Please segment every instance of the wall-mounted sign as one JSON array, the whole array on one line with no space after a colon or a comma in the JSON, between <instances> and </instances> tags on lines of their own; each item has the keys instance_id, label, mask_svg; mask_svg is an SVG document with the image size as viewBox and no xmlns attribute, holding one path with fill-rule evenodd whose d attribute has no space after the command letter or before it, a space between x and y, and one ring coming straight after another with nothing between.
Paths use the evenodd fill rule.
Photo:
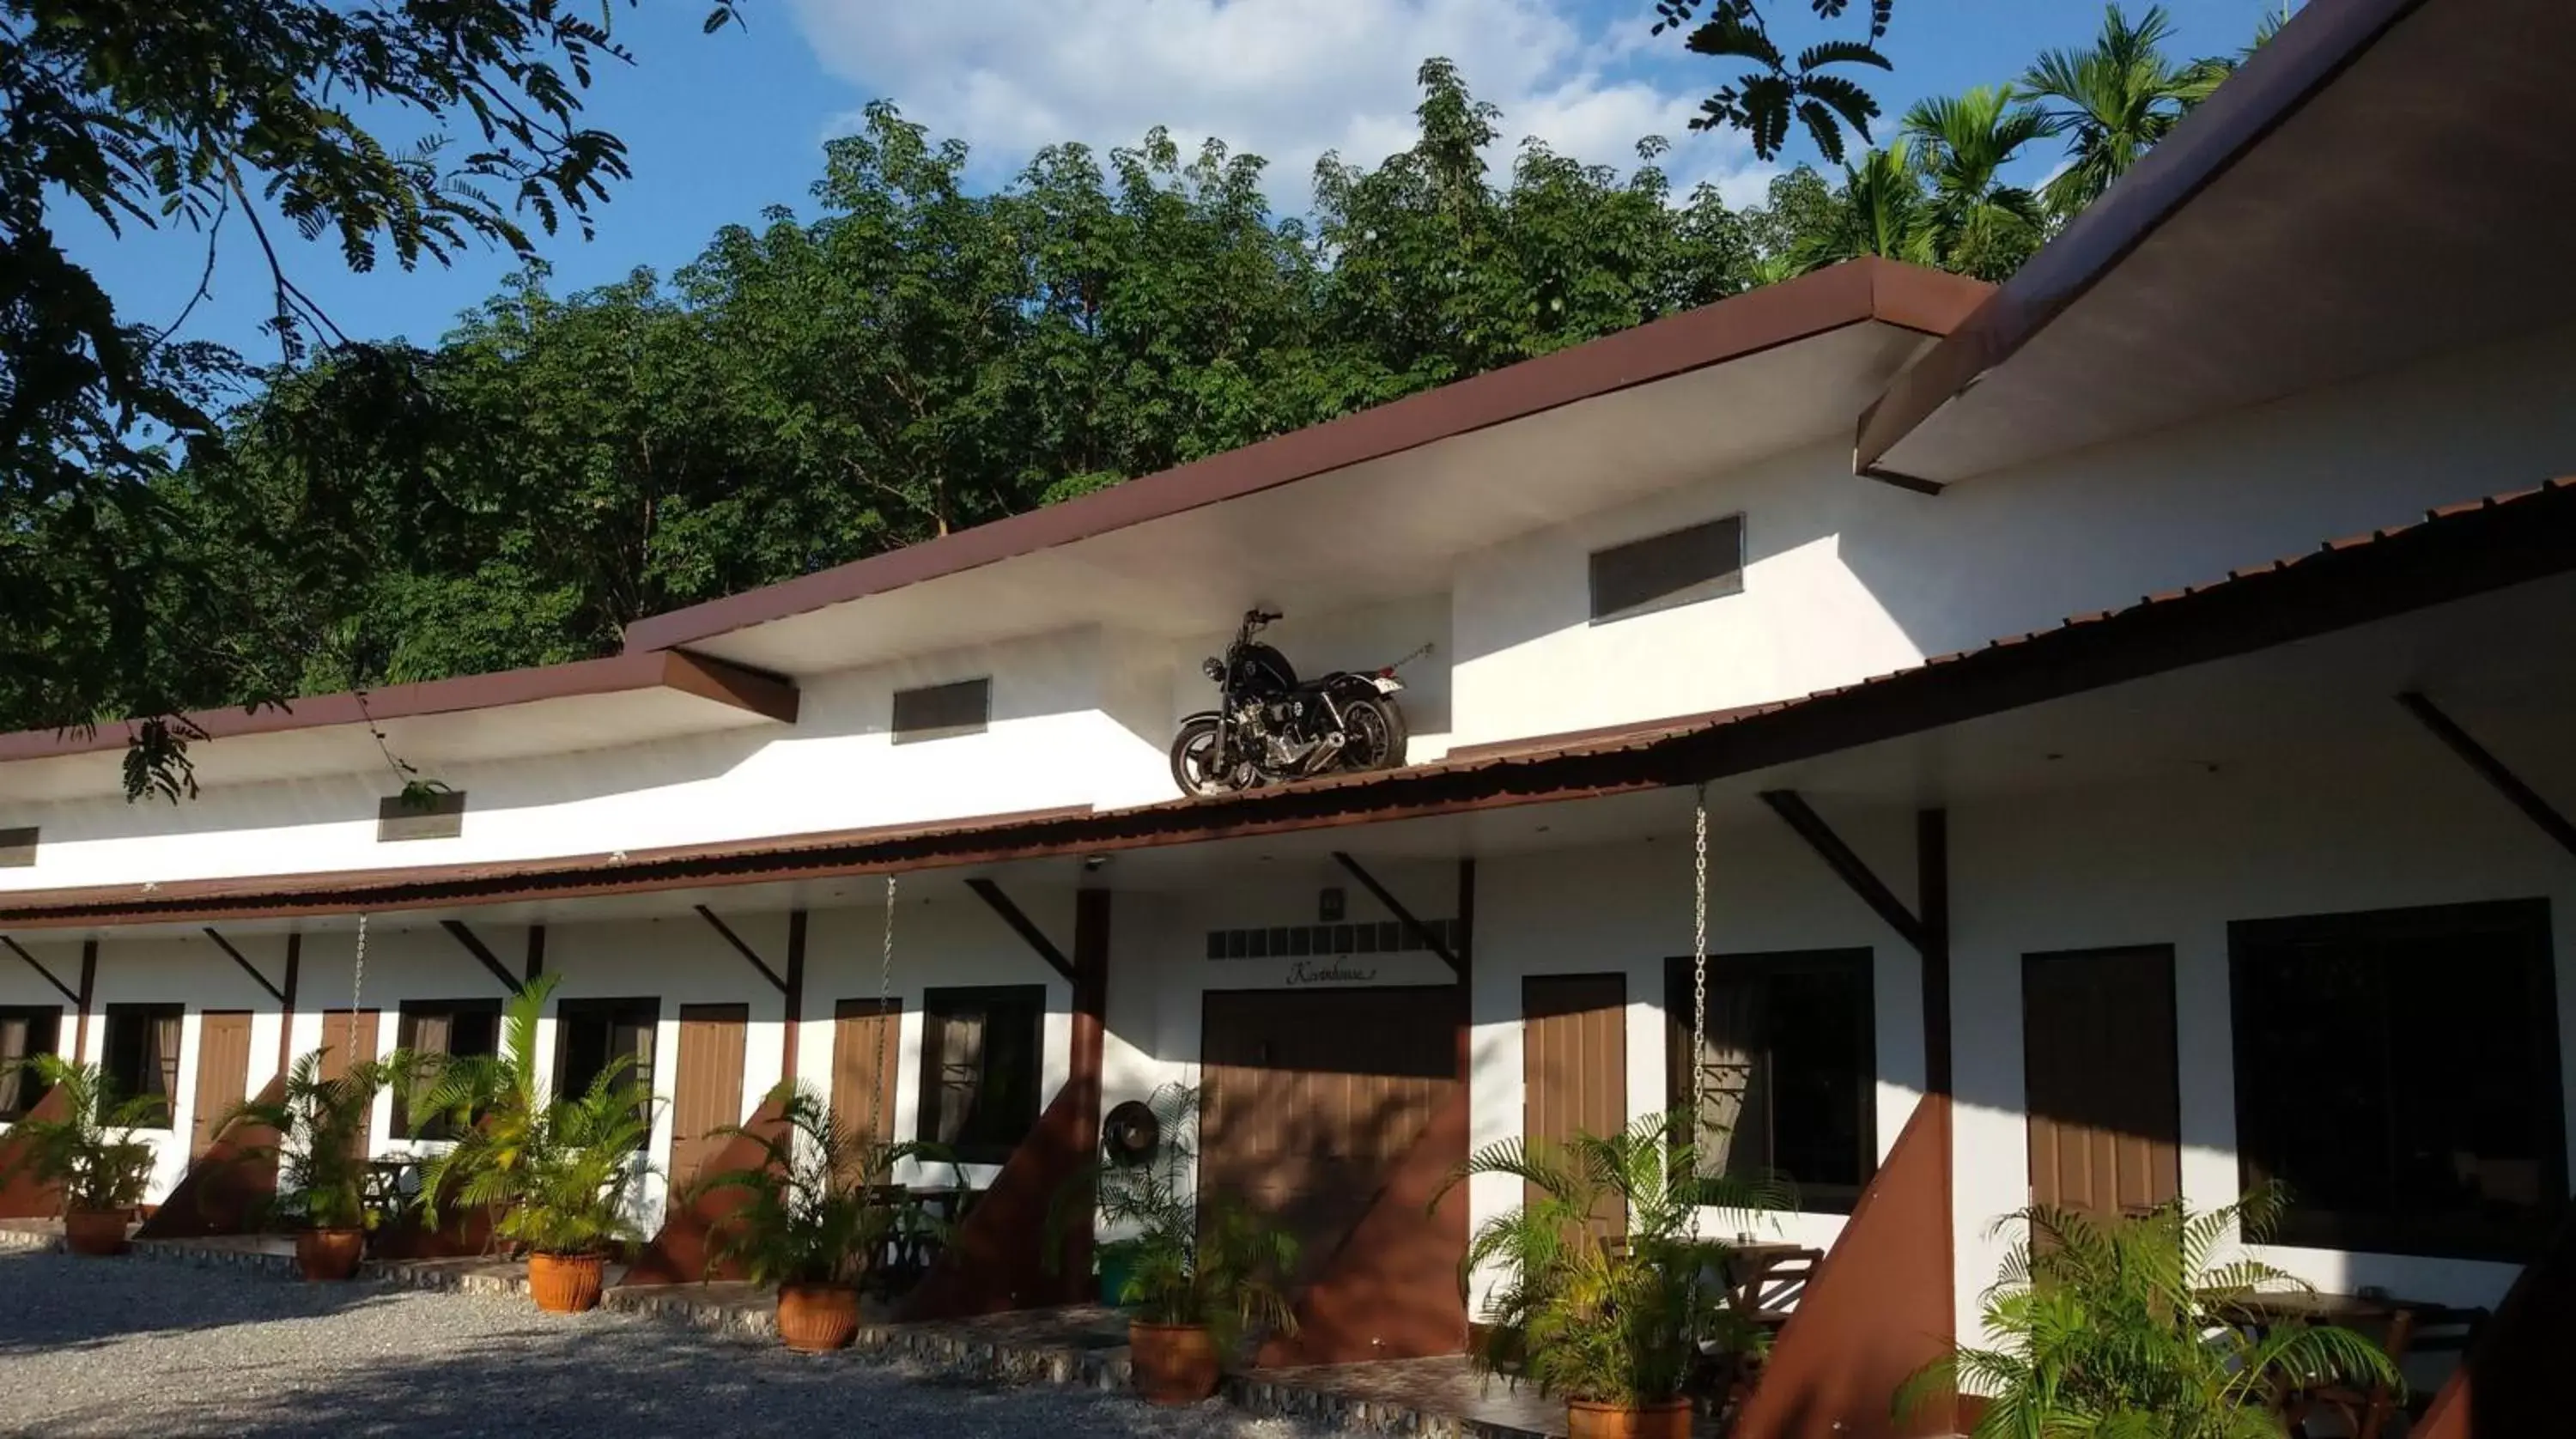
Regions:
<instances>
[{"instance_id":1,"label":"wall-mounted sign","mask_svg":"<svg viewBox=\"0 0 2576 1439\"><path fill-rule=\"evenodd\" d=\"M1371 983L1377 979L1378 971L1374 965L1360 964L1347 957L1334 958L1290 960L1284 981L1288 987L1335 984Z\"/></svg>"}]
</instances>

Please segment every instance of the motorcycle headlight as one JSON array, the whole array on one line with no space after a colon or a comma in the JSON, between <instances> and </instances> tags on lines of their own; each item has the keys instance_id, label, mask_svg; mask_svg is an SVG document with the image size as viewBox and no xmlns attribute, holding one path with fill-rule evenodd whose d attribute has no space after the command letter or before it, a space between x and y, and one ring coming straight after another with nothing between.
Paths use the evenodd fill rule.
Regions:
<instances>
[{"instance_id":1,"label":"motorcycle headlight","mask_svg":"<svg viewBox=\"0 0 2576 1439\"><path fill-rule=\"evenodd\" d=\"M1222 661L1213 657L1203 660L1202 673L1211 680L1222 682L1225 672Z\"/></svg>"}]
</instances>

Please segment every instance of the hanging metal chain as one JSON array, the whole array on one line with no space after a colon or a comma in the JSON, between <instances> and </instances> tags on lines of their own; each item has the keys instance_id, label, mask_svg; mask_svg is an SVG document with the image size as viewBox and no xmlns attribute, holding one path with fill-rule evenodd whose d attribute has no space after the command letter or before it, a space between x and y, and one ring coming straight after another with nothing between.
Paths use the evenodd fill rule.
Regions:
<instances>
[{"instance_id":1,"label":"hanging metal chain","mask_svg":"<svg viewBox=\"0 0 2576 1439\"><path fill-rule=\"evenodd\" d=\"M897 1022L890 1014L891 971L894 947L897 876L890 871L886 876L885 906L876 1028L875 1062L871 1075L870 1127L868 1132L872 1141L891 1138L885 1119L887 1099L885 1093L887 1032Z\"/></svg>"},{"instance_id":2,"label":"hanging metal chain","mask_svg":"<svg viewBox=\"0 0 2576 1439\"><path fill-rule=\"evenodd\" d=\"M358 918L353 971L352 1002L349 1015L346 1065L352 1068L373 1056L362 1057L357 1054L359 1017L363 994L363 985L368 939L368 916L362 913Z\"/></svg>"},{"instance_id":3,"label":"hanging metal chain","mask_svg":"<svg viewBox=\"0 0 2576 1439\"><path fill-rule=\"evenodd\" d=\"M1693 979L1693 1017L1688 1061L1693 1078L1690 1117L1692 1152L1696 1156L1704 1139L1701 1129L1710 1099L1709 1068L1706 1062L1708 922L1708 838L1707 787L1705 781L1696 788L1694 812ZM1700 1206L1695 1203L1691 1209L1690 1233L1697 1238ZM1702 1168L1695 1158L1694 1169Z\"/></svg>"}]
</instances>

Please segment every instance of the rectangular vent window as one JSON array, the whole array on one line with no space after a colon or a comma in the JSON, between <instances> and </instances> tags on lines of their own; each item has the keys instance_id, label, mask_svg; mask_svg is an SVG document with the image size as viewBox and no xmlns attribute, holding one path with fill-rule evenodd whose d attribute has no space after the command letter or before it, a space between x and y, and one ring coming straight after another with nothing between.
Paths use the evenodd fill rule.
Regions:
<instances>
[{"instance_id":1,"label":"rectangular vent window","mask_svg":"<svg viewBox=\"0 0 2576 1439\"><path fill-rule=\"evenodd\" d=\"M1428 952L1419 935L1397 920L1307 925L1208 931L1206 938L1206 958L1211 961L1364 954ZM1457 920L1424 920L1423 925L1455 954L1462 943L1462 927Z\"/></svg>"},{"instance_id":2,"label":"rectangular vent window","mask_svg":"<svg viewBox=\"0 0 2576 1439\"><path fill-rule=\"evenodd\" d=\"M990 679L977 679L896 692L893 697L892 722L895 743L912 743L986 732L990 710Z\"/></svg>"},{"instance_id":3,"label":"rectangular vent window","mask_svg":"<svg viewBox=\"0 0 2576 1439\"><path fill-rule=\"evenodd\" d=\"M29 867L36 863L39 830L36 826L0 828L0 867Z\"/></svg>"},{"instance_id":4,"label":"rectangular vent window","mask_svg":"<svg viewBox=\"0 0 2576 1439\"><path fill-rule=\"evenodd\" d=\"M445 790L412 797L388 796L379 801L378 842L389 842L453 838L460 837L468 797L462 790Z\"/></svg>"},{"instance_id":5,"label":"rectangular vent window","mask_svg":"<svg viewBox=\"0 0 2576 1439\"><path fill-rule=\"evenodd\" d=\"M1598 551L1590 556L1591 622L1606 623L1743 591L1744 519L1739 514Z\"/></svg>"}]
</instances>

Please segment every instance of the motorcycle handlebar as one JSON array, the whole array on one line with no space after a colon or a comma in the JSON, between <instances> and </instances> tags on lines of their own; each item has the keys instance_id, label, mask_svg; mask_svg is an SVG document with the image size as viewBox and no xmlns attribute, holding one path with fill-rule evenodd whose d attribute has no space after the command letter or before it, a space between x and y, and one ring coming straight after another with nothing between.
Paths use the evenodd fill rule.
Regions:
<instances>
[{"instance_id":1,"label":"motorcycle handlebar","mask_svg":"<svg viewBox=\"0 0 2576 1439\"><path fill-rule=\"evenodd\" d=\"M1247 627L1256 627L1277 621L1283 617L1280 613L1263 610L1257 607L1246 612L1244 619Z\"/></svg>"}]
</instances>

